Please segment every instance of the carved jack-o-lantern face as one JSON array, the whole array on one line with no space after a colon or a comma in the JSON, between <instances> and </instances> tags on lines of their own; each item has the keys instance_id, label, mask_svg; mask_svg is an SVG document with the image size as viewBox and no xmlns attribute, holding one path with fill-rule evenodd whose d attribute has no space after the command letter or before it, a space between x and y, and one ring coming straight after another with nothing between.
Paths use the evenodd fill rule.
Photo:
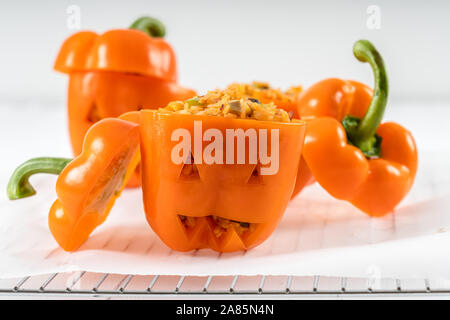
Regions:
<instances>
[{"instance_id":1,"label":"carved jack-o-lantern face","mask_svg":"<svg viewBox=\"0 0 450 320\"><path fill-rule=\"evenodd\" d=\"M133 74L105 71L81 71L70 73L68 100L68 113L70 138L74 155L81 153L83 141L87 131L94 123L104 118L117 117L126 112L139 110L144 106L162 107L173 100L183 100L189 98L196 93L192 90L184 88L175 83L156 78ZM129 182L127 186L135 187L140 185L140 177L137 171Z\"/></svg>"},{"instance_id":2,"label":"carved jack-o-lantern face","mask_svg":"<svg viewBox=\"0 0 450 320\"><path fill-rule=\"evenodd\" d=\"M305 131L304 123L300 121L289 123L270 122L195 115L166 114L150 110L144 110L140 112L143 195L147 220L153 229L166 244L174 250L187 251L194 249L209 248L221 252L226 252L249 249L261 243L273 232L286 208L294 187ZM239 152L237 138L232 150L225 142L227 134L240 128L245 132L249 129L258 132L267 131L267 153L273 161L278 160L277 169L269 174L264 174L271 165L267 161L263 164L260 158L260 145L258 144L258 159L256 163L250 160L250 139L245 140L245 163L237 161ZM213 151L212 155L224 160L211 163L202 159L213 142L217 142L217 138L204 139L198 146L195 127L200 121L203 133L211 129L223 136L223 149ZM173 132L181 128L193 138L188 142L189 152L181 153L187 160L180 163L173 162L173 151L181 142L177 139L173 140ZM228 152L234 152L232 157L226 161Z\"/></svg>"},{"instance_id":3,"label":"carved jack-o-lantern face","mask_svg":"<svg viewBox=\"0 0 450 320\"><path fill-rule=\"evenodd\" d=\"M195 91L181 87L175 83L169 82L161 79L134 74L130 74L107 71L79 71L70 73L69 89L68 94L68 106L69 130L74 154L77 155L81 152L82 144L87 130L97 121L109 117L118 117L122 114L127 112L140 110L144 106L151 106L154 108L162 107L171 101L176 100L183 100L191 97L195 95Z\"/></svg>"}]
</instances>

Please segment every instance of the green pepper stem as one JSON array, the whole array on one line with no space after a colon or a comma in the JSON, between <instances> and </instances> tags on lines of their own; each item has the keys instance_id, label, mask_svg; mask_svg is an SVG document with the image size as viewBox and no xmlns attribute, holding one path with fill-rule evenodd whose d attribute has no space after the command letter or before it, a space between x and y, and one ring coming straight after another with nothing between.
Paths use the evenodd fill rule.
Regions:
<instances>
[{"instance_id":1,"label":"green pepper stem","mask_svg":"<svg viewBox=\"0 0 450 320\"><path fill-rule=\"evenodd\" d=\"M137 19L130 27L130 29L136 29L144 32L148 34L149 36L154 37L158 37L162 38L165 36L166 32L164 24L159 20L151 17L144 16Z\"/></svg>"},{"instance_id":2,"label":"green pepper stem","mask_svg":"<svg viewBox=\"0 0 450 320\"><path fill-rule=\"evenodd\" d=\"M9 199L12 200L20 199L34 195L36 192L29 181L29 177L37 173L59 174L72 159L62 158L41 157L31 159L18 166L10 178L7 188L7 194Z\"/></svg>"},{"instance_id":3,"label":"green pepper stem","mask_svg":"<svg viewBox=\"0 0 450 320\"><path fill-rule=\"evenodd\" d=\"M374 92L369 106L364 117L363 117L354 131L349 132L350 138L355 145L363 151L370 147L379 125L383 117L387 102L388 94L388 79L383 59L375 47L367 40L359 40L354 44L353 51L355 57L360 61L369 63L374 73Z\"/></svg>"}]
</instances>

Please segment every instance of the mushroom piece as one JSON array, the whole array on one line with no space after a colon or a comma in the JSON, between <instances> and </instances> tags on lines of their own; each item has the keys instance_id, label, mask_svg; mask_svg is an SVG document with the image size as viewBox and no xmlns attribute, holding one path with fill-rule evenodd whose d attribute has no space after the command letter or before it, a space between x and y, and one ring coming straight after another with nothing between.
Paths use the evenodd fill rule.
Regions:
<instances>
[{"instance_id":1,"label":"mushroom piece","mask_svg":"<svg viewBox=\"0 0 450 320\"><path fill-rule=\"evenodd\" d=\"M230 112L237 115L241 115L241 104L240 100L233 100L229 101L230 108Z\"/></svg>"}]
</instances>

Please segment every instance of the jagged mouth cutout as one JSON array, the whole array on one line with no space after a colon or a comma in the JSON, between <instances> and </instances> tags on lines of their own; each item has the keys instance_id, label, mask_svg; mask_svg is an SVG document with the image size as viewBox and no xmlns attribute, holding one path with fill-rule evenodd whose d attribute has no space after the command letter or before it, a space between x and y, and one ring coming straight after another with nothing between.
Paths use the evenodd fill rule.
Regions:
<instances>
[{"instance_id":1,"label":"jagged mouth cutout","mask_svg":"<svg viewBox=\"0 0 450 320\"><path fill-rule=\"evenodd\" d=\"M191 216L186 216L179 212L178 218L186 234L187 238L191 240L208 235L216 244L220 249L231 238L236 238L240 240L243 248L248 248L247 241L250 235L256 231L261 225L261 223L252 223L244 221L233 220L221 217L213 214L206 216L199 217ZM189 181L200 180L201 178L191 152L188 158L183 165L180 173L179 180ZM252 184L262 184L259 165L255 164L251 174L245 183Z\"/></svg>"},{"instance_id":2,"label":"jagged mouth cutout","mask_svg":"<svg viewBox=\"0 0 450 320\"><path fill-rule=\"evenodd\" d=\"M259 223L254 223L242 222L235 220L231 220L214 215L210 215L202 217L185 216L179 213L178 217L179 221L182 225L188 239L194 243L202 237L204 241L207 238L215 243L217 247L221 248L233 238L238 239L241 243L243 248L248 248L248 238L262 225Z\"/></svg>"}]
</instances>

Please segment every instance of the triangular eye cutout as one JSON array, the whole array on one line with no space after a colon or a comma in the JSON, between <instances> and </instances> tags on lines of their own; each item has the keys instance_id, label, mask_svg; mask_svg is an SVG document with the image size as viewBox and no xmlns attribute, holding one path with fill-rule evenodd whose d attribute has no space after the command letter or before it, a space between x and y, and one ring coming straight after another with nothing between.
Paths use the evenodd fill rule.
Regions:
<instances>
[{"instance_id":1,"label":"triangular eye cutout","mask_svg":"<svg viewBox=\"0 0 450 320\"><path fill-rule=\"evenodd\" d=\"M198 169L195 163L194 164L194 159L192 154L190 151L190 154L186 160L180 173L180 175L179 179L182 180L196 180L200 178L199 176Z\"/></svg>"},{"instance_id":2,"label":"triangular eye cutout","mask_svg":"<svg viewBox=\"0 0 450 320\"><path fill-rule=\"evenodd\" d=\"M262 180L259 169L259 166L255 166L250 177L248 181L248 184L261 184L262 182Z\"/></svg>"},{"instance_id":3,"label":"triangular eye cutout","mask_svg":"<svg viewBox=\"0 0 450 320\"><path fill-rule=\"evenodd\" d=\"M192 152L189 152L189 155L186 159L184 163L187 164L194 164L195 160L193 156Z\"/></svg>"}]
</instances>

